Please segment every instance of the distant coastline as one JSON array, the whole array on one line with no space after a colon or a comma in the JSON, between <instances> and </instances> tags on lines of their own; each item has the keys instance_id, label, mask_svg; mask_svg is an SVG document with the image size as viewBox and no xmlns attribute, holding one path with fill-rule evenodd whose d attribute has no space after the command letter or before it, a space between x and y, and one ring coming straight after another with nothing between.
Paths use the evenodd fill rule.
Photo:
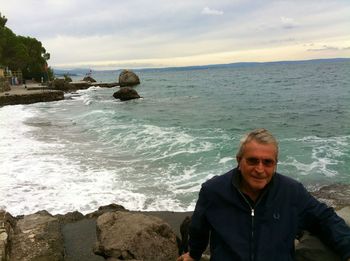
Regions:
<instances>
[{"instance_id":1,"label":"distant coastline","mask_svg":"<svg viewBox=\"0 0 350 261\"><path fill-rule=\"evenodd\" d=\"M326 62L345 62L350 61L350 58L330 58L326 59L317 59L301 60L297 60L293 61L293 60L265 62L240 62L224 64L220 64L198 65L194 66L164 67L144 68L134 69L132 70L138 72L147 71L175 71L196 70L200 70L216 68L244 67L256 66L274 64L298 64ZM72 76L84 75L92 69L86 68L62 69L57 68L53 68L55 76L61 76L65 75ZM114 70L91 70L98 72L119 72L123 69L116 69Z\"/></svg>"}]
</instances>

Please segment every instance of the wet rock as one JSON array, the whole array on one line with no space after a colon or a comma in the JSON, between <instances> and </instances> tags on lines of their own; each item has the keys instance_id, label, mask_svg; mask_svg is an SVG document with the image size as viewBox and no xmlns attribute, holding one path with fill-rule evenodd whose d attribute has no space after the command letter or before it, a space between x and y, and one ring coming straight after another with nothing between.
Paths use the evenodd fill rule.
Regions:
<instances>
[{"instance_id":1,"label":"wet rock","mask_svg":"<svg viewBox=\"0 0 350 261\"><path fill-rule=\"evenodd\" d=\"M109 212L102 215L97 219L97 237L98 241L94 249L95 254L101 255L108 260L114 260L109 258L124 260L142 260L146 261L161 260L176 260L178 252L176 241L176 236L167 223L156 217L152 216L121 211Z\"/></svg>"},{"instance_id":2,"label":"wet rock","mask_svg":"<svg viewBox=\"0 0 350 261\"><path fill-rule=\"evenodd\" d=\"M141 98L137 92L133 89L128 87L123 87L125 88L122 88L113 94L113 97L122 101L126 101L128 100Z\"/></svg>"},{"instance_id":3,"label":"wet rock","mask_svg":"<svg viewBox=\"0 0 350 261\"><path fill-rule=\"evenodd\" d=\"M119 83L120 87L130 86L134 86L135 85L140 84L140 80L138 76L132 71L130 70L124 70L120 73L119 78Z\"/></svg>"}]
</instances>

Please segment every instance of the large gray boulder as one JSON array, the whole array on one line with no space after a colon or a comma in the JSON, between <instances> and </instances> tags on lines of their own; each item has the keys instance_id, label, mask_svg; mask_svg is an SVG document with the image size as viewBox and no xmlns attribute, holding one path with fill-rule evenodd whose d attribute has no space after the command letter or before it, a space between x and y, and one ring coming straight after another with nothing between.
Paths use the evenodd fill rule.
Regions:
<instances>
[{"instance_id":1,"label":"large gray boulder","mask_svg":"<svg viewBox=\"0 0 350 261\"><path fill-rule=\"evenodd\" d=\"M113 97L122 101L126 101L128 100L141 98L137 92L137 91L129 87L124 87L122 88L113 94Z\"/></svg>"},{"instance_id":2,"label":"large gray boulder","mask_svg":"<svg viewBox=\"0 0 350 261\"><path fill-rule=\"evenodd\" d=\"M151 261L176 260L178 253L175 233L171 230L170 226L162 220L156 217L137 213L133 213L122 211L110 212L101 215L97 220L97 242L94 250L95 254L103 256L109 260L136 260Z\"/></svg>"},{"instance_id":3,"label":"large gray boulder","mask_svg":"<svg viewBox=\"0 0 350 261\"><path fill-rule=\"evenodd\" d=\"M12 238L10 256L10 261L31 261L35 260L46 261L64 261L64 249L63 238L61 233L60 224L57 218L54 217L45 211L42 211L37 213L25 216L21 219L18 220L14 230L14 234Z\"/></svg>"},{"instance_id":4,"label":"large gray boulder","mask_svg":"<svg viewBox=\"0 0 350 261\"><path fill-rule=\"evenodd\" d=\"M138 76L132 71L130 70L124 70L120 73L119 78L119 83L120 87L130 86L134 86L135 85L140 84L140 80Z\"/></svg>"}]
</instances>

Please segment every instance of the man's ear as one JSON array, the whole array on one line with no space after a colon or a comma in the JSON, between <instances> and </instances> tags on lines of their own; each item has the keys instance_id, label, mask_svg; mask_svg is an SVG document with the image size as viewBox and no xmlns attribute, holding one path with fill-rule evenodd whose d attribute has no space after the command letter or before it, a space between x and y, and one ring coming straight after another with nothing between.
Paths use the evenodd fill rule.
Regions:
<instances>
[{"instance_id":1,"label":"man's ear","mask_svg":"<svg viewBox=\"0 0 350 261\"><path fill-rule=\"evenodd\" d=\"M237 164L238 168L239 170L240 168L240 162L242 158L237 156L236 155L236 159L238 166Z\"/></svg>"}]
</instances>

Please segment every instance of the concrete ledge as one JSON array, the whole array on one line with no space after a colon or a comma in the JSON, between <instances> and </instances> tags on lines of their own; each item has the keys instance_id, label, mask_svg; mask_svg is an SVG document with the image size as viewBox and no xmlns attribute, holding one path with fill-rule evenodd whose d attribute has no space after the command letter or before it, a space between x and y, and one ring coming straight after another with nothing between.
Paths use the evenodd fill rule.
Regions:
<instances>
[{"instance_id":1,"label":"concrete ledge","mask_svg":"<svg viewBox=\"0 0 350 261\"><path fill-rule=\"evenodd\" d=\"M0 106L10 105L21 104L29 104L39 102L45 102L63 100L64 98L64 91L48 90L46 91L28 91L28 93L14 94L9 92L2 95L0 95Z\"/></svg>"}]
</instances>

